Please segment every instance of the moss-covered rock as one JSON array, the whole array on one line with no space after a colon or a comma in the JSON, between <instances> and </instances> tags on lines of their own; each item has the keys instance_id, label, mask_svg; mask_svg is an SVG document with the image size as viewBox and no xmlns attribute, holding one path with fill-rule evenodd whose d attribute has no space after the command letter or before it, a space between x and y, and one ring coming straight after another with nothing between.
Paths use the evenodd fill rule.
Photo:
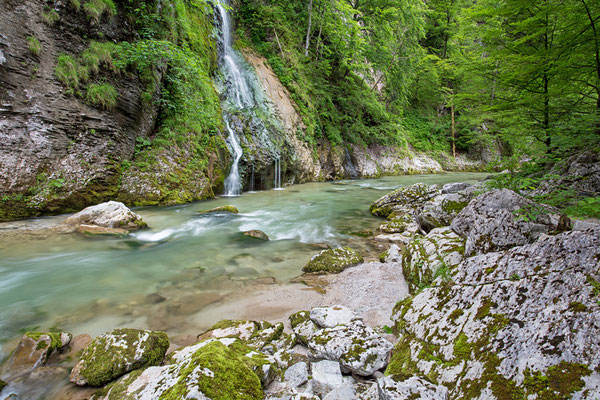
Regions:
<instances>
[{"instance_id":1,"label":"moss-covered rock","mask_svg":"<svg viewBox=\"0 0 600 400\"><path fill-rule=\"evenodd\" d=\"M198 336L199 341L211 338L238 338L243 341L250 339L255 333L259 331L262 327L259 322L247 320L222 320L212 326L209 330Z\"/></svg>"},{"instance_id":2,"label":"moss-covered rock","mask_svg":"<svg viewBox=\"0 0 600 400\"><path fill-rule=\"evenodd\" d=\"M218 213L223 213L238 214L239 210L234 206L230 205L224 205L226 206L221 206L207 210L203 211L200 211L199 214Z\"/></svg>"},{"instance_id":3,"label":"moss-covered rock","mask_svg":"<svg viewBox=\"0 0 600 400\"><path fill-rule=\"evenodd\" d=\"M270 240L267 234L262 231L258 230L251 230L243 232L243 235L250 238L264 241L268 241Z\"/></svg>"},{"instance_id":4,"label":"moss-covered rock","mask_svg":"<svg viewBox=\"0 0 600 400\"><path fill-rule=\"evenodd\" d=\"M49 358L54 352L67 346L70 342L72 338L71 334L66 332L58 333L52 332L48 333L38 332L29 332L25 333L12 356L9 362L9 369L12 374L18 374L45 365Z\"/></svg>"},{"instance_id":5,"label":"moss-covered rock","mask_svg":"<svg viewBox=\"0 0 600 400\"><path fill-rule=\"evenodd\" d=\"M150 366L159 365L163 360L169 345L168 337L164 332L129 329L117 329L102 335L94 339L83 352L79 361L72 370L70 377L71 382L80 385L101 386L133 370Z\"/></svg>"},{"instance_id":6,"label":"moss-covered rock","mask_svg":"<svg viewBox=\"0 0 600 400\"><path fill-rule=\"evenodd\" d=\"M341 247L343 248L331 249L327 249L312 257L310 261L303 267L303 272L310 273L338 273L349 267L354 266L364 261L363 257L354 250L348 247Z\"/></svg>"},{"instance_id":7,"label":"moss-covered rock","mask_svg":"<svg viewBox=\"0 0 600 400\"><path fill-rule=\"evenodd\" d=\"M400 211L411 214L424 202L432 198L441 192L435 184L431 186L421 183L410 186L398 189L382 197L371 204L370 211L373 215L387 218L393 211Z\"/></svg>"},{"instance_id":8,"label":"moss-covered rock","mask_svg":"<svg viewBox=\"0 0 600 400\"><path fill-rule=\"evenodd\" d=\"M315 323L311 320L309 311L300 311L289 316L291 326L294 333L297 337L299 341L306 345L311 336L320 329Z\"/></svg>"},{"instance_id":9,"label":"moss-covered rock","mask_svg":"<svg viewBox=\"0 0 600 400\"><path fill-rule=\"evenodd\" d=\"M457 265L452 282L424 289L414 296L406 299L395 307L394 317L400 338L385 373L400 381L416 376L449 388L449 398L464 399L597 399L600 394L597 384L600 380L600 343L588 339L600 336L600 328L594 313L600 312L599 294L592 283L600 278L598 266L600 242L600 227L585 231L564 233L554 236L544 236L533 243L502 252L489 253L467 258ZM521 279L511 279L517 273Z\"/></svg>"},{"instance_id":10,"label":"moss-covered rock","mask_svg":"<svg viewBox=\"0 0 600 400\"><path fill-rule=\"evenodd\" d=\"M236 400L256 400L264 398L261 379L271 363L267 357L254 351L236 339L229 338L220 340L212 339L181 349L173 354L173 363L162 367L150 367L143 371L135 371L96 393L94 399L119 400L163 399L168 400L189 399Z\"/></svg>"},{"instance_id":11,"label":"moss-covered rock","mask_svg":"<svg viewBox=\"0 0 600 400\"><path fill-rule=\"evenodd\" d=\"M395 213L394 217L382 223L379 227L379 231L386 233L403 233L410 224L414 223L414 216L407 214L401 214L399 215Z\"/></svg>"}]
</instances>

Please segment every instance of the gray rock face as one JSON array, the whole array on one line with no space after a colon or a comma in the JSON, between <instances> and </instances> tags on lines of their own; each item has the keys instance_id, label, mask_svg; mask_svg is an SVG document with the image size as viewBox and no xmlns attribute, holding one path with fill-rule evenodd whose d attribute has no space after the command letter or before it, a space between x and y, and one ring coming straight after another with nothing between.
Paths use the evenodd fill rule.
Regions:
<instances>
[{"instance_id":1,"label":"gray rock face","mask_svg":"<svg viewBox=\"0 0 600 400\"><path fill-rule=\"evenodd\" d=\"M293 332L297 336L299 341L305 344L308 344L308 340L320 329L310 318L310 311L301 311L294 314L289 317Z\"/></svg>"},{"instance_id":2,"label":"gray rock face","mask_svg":"<svg viewBox=\"0 0 600 400\"><path fill-rule=\"evenodd\" d=\"M340 325L344 325L349 323L353 320L357 318L356 314L348 308L343 306L332 306L330 307L319 307L313 308L310 312L310 319L322 328L331 328Z\"/></svg>"},{"instance_id":3,"label":"gray rock face","mask_svg":"<svg viewBox=\"0 0 600 400\"><path fill-rule=\"evenodd\" d=\"M451 278L456 272L456 268L463 258L465 240L452 231L449 227L437 228L433 230L425 236L415 235L407 245L402 258L402 266L404 275L411 292L415 291L420 287L426 286L432 284L439 284Z\"/></svg>"},{"instance_id":4,"label":"gray rock face","mask_svg":"<svg viewBox=\"0 0 600 400\"><path fill-rule=\"evenodd\" d=\"M468 183L457 182L455 183L449 183L444 185L441 190L442 194L458 193L474 186Z\"/></svg>"},{"instance_id":5,"label":"gray rock face","mask_svg":"<svg viewBox=\"0 0 600 400\"><path fill-rule=\"evenodd\" d=\"M297 387L307 382L308 378L308 365L304 362L298 362L290 367L285 371L284 378L288 385L292 387Z\"/></svg>"},{"instance_id":6,"label":"gray rock face","mask_svg":"<svg viewBox=\"0 0 600 400\"><path fill-rule=\"evenodd\" d=\"M91 225L109 228L117 228L131 230L139 229L147 226L140 216L132 211L122 203L113 201L109 201L98 205L88 207L81 211L67 218L64 223L68 225Z\"/></svg>"},{"instance_id":7,"label":"gray rock face","mask_svg":"<svg viewBox=\"0 0 600 400\"><path fill-rule=\"evenodd\" d=\"M556 227L546 209L508 189L501 189L482 194L470 202L458 215L452 222L451 228L460 235L466 239L465 255L469 255L507 249L514 246L518 246L533 242L542 234L552 230Z\"/></svg>"},{"instance_id":8,"label":"gray rock face","mask_svg":"<svg viewBox=\"0 0 600 400\"><path fill-rule=\"evenodd\" d=\"M584 152L576 154L566 160L562 161L552 169L550 173L556 176L556 178L545 181L535 190L531 194L536 196L548 194L558 189L567 187L575 191L579 196L586 197L592 197L600 195L600 153L596 150L589 150Z\"/></svg>"},{"instance_id":9,"label":"gray rock face","mask_svg":"<svg viewBox=\"0 0 600 400\"><path fill-rule=\"evenodd\" d=\"M507 390L522 398L564 398L593 399L600 397L600 343L596 339L600 334L597 315L600 311L600 227L583 231L572 231L553 236L542 236L534 243L516 247L504 252L487 253L466 259L458 265L453 286L428 288L400 303L395 312L400 337L387 370L388 375L407 374L428 377L435 384L448 386L450 398L505 398Z\"/></svg>"},{"instance_id":10,"label":"gray rock face","mask_svg":"<svg viewBox=\"0 0 600 400\"><path fill-rule=\"evenodd\" d=\"M422 229L427 232L439 227L448 226L460 211L467 206L473 195L457 191L457 193L441 194L423 204L422 208L417 212L417 221Z\"/></svg>"},{"instance_id":11,"label":"gray rock face","mask_svg":"<svg viewBox=\"0 0 600 400\"><path fill-rule=\"evenodd\" d=\"M419 208L422 203L431 199L440 193L440 191L437 185L427 185L419 183L411 186L398 189L382 197L371 204L370 208L370 212L374 215L386 218L395 211L401 213L412 213L415 209Z\"/></svg>"},{"instance_id":12,"label":"gray rock face","mask_svg":"<svg viewBox=\"0 0 600 400\"><path fill-rule=\"evenodd\" d=\"M402 253L399 246L395 244L392 244L380 257L380 261L384 263L398 263L402 261Z\"/></svg>"},{"instance_id":13,"label":"gray rock face","mask_svg":"<svg viewBox=\"0 0 600 400\"><path fill-rule=\"evenodd\" d=\"M133 370L154 365L161 363L169 346L169 341L166 333L131 329L117 329L102 335L94 339L81 355L80 360L71 371L70 381L78 385L101 386Z\"/></svg>"},{"instance_id":14,"label":"gray rock face","mask_svg":"<svg viewBox=\"0 0 600 400\"><path fill-rule=\"evenodd\" d=\"M329 392L322 400L347 400L355 398L356 393L352 385L344 385Z\"/></svg>"},{"instance_id":15,"label":"gray rock face","mask_svg":"<svg viewBox=\"0 0 600 400\"><path fill-rule=\"evenodd\" d=\"M388 377L384 377L377 380L378 393L380 400L408 400L412 399L433 400L444 400L448 399L448 389L441 385L435 385L419 377L411 377L403 381L398 382Z\"/></svg>"},{"instance_id":16,"label":"gray rock face","mask_svg":"<svg viewBox=\"0 0 600 400\"><path fill-rule=\"evenodd\" d=\"M387 365L387 357L393 346L390 342L383 338L359 319L346 325L341 325L331 328L325 328L315 333L309 338L308 345L316 359L338 360L344 370L352 372L362 376L368 376L381 369Z\"/></svg>"}]
</instances>

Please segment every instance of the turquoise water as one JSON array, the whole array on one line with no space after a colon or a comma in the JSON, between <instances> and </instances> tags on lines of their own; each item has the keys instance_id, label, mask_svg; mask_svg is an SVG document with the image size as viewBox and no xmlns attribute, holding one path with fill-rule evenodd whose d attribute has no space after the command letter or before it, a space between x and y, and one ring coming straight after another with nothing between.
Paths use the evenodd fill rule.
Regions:
<instances>
[{"instance_id":1,"label":"turquoise water","mask_svg":"<svg viewBox=\"0 0 600 400\"><path fill-rule=\"evenodd\" d=\"M441 184L458 181L474 181L482 178L484 174L462 173L389 177L378 179L303 184L276 191L248 193L236 198L222 198L175 207L157 208L144 208L136 210L149 225L150 229L132 234L125 238L87 237L75 234L33 239L4 239L0 244L0 343L15 339L26 329L63 329L75 334L88 333L93 336L117 327L124 326L165 330L171 334L184 333L193 328L187 325L186 316L199 313L208 304L215 301L226 302L228 293L250 291L255 280L271 276L282 284L301 274L302 265L325 245L351 245L365 251L369 250L368 241L353 235L352 232L376 228L381 220L370 215L368 209L371 202L393 189L418 182ZM239 215L199 214L197 212L230 203L240 210ZM263 230L272 241L264 242L243 237L240 232L252 229ZM50 224L59 221L59 216L28 221L23 225ZM0 229L8 229L15 224L3 224Z\"/></svg>"}]
</instances>

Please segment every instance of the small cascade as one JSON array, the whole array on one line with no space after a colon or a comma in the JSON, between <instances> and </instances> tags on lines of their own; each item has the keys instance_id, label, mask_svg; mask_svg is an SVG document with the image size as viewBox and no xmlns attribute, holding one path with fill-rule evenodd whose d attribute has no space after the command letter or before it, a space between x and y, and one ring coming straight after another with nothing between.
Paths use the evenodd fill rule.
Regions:
<instances>
[{"instance_id":1,"label":"small cascade","mask_svg":"<svg viewBox=\"0 0 600 400\"><path fill-rule=\"evenodd\" d=\"M284 190L281 186L281 161L279 157L275 159L274 180L274 190Z\"/></svg>"},{"instance_id":2,"label":"small cascade","mask_svg":"<svg viewBox=\"0 0 600 400\"><path fill-rule=\"evenodd\" d=\"M228 119L224 118L226 128L229 134L227 141L227 143L234 156L234 158L229 175L226 179L224 183L225 190L224 195L229 197L234 196L239 196L241 191L241 186L239 172L239 162L243 154L243 152L239 140L231 128Z\"/></svg>"}]
</instances>

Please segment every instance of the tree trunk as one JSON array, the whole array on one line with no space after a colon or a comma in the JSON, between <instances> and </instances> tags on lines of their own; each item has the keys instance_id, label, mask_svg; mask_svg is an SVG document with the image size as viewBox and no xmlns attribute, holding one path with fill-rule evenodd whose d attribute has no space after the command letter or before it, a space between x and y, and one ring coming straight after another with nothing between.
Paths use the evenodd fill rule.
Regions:
<instances>
[{"instance_id":1,"label":"tree trunk","mask_svg":"<svg viewBox=\"0 0 600 400\"><path fill-rule=\"evenodd\" d=\"M310 40L310 35L312 27L312 10L313 0L309 0L308 13L309 11L309 20L307 32L306 36L305 53L305 57L308 57L308 52Z\"/></svg>"}]
</instances>

